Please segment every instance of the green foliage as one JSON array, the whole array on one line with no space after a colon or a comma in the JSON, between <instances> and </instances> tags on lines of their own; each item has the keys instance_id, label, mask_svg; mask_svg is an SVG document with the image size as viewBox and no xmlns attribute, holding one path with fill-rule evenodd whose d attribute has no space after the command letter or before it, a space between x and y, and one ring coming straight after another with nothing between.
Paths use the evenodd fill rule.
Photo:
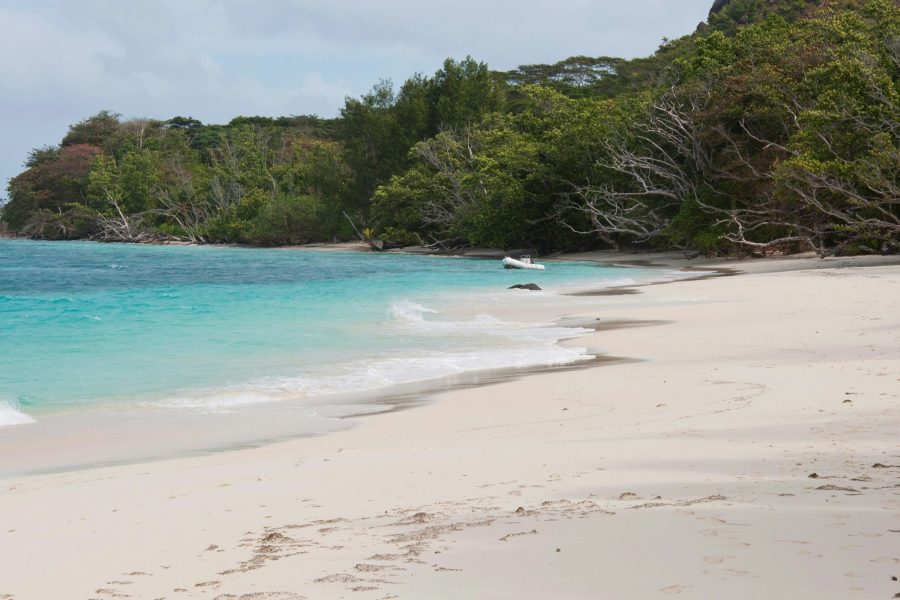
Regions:
<instances>
[{"instance_id":1,"label":"green foliage","mask_svg":"<svg viewBox=\"0 0 900 600\"><path fill-rule=\"evenodd\" d=\"M777 16L792 22L802 18L812 16L819 7L825 7L837 10L852 10L860 7L861 2L857 0L716 0L710 13L708 24L710 28L732 34L742 27L759 23L772 16Z\"/></svg>"},{"instance_id":2,"label":"green foliage","mask_svg":"<svg viewBox=\"0 0 900 600\"><path fill-rule=\"evenodd\" d=\"M430 134L445 128L456 127L478 123L484 117L489 114L502 111L505 103L504 89L494 77L485 63L478 63L472 57L468 56L460 62L447 58L442 67L426 85L427 93L430 106Z\"/></svg>"},{"instance_id":3,"label":"green foliage","mask_svg":"<svg viewBox=\"0 0 900 600\"><path fill-rule=\"evenodd\" d=\"M525 65L500 74L471 58L447 59L433 75L415 74L397 88L382 80L367 95L346 99L339 118L240 116L223 125L207 124L183 115L164 121L132 119L104 111L71 126L59 145L33 149L23 172L11 180L0 218L9 228L39 237L117 239L120 230L181 237L195 241L273 245L355 238L346 214L373 238L400 243L468 244L547 251L602 245L692 248L711 254L813 248L822 253L898 250L900 241L900 10L895 0L715 0L708 23L689 36L663 42L652 56L632 59L578 56L547 65Z\"/></svg>"},{"instance_id":4,"label":"green foliage","mask_svg":"<svg viewBox=\"0 0 900 600\"><path fill-rule=\"evenodd\" d=\"M314 196L291 196L279 194L261 207L253 225L253 242L268 245L298 244L323 239L322 225L323 221L321 213L323 212L322 200Z\"/></svg>"},{"instance_id":5,"label":"green foliage","mask_svg":"<svg viewBox=\"0 0 900 600\"><path fill-rule=\"evenodd\" d=\"M691 35L675 40L665 40L653 55L629 60L615 57L591 57L581 56L571 57L551 65L537 64L520 66L516 69L495 74L509 85L510 107L515 112L522 106L522 93L526 87L535 85L551 89L571 98L614 98L671 82L673 78L672 66L675 61L692 51L695 41Z\"/></svg>"},{"instance_id":6,"label":"green foliage","mask_svg":"<svg viewBox=\"0 0 900 600\"><path fill-rule=\"evenodd\" d=\"M445 131L415 146L410 155L414 162L412 167L376 190L372 205L372 219L377 228L401 236L406 232L420 232L428 240L444 240L503 248L527 246L548 249L573 245L573 233L559 221L558 197L572 187L571 179L592 169L598 144L606 130L594 111L606 101L575 101L545 88L529 87L522 92L528 106L515 115L495 115L474 126Z\"/></svg>"},{"instance_id":7,"label":"green foliage","mask_svg":"<svg viewBox=\"0 0 900 600\"><path fill-rule=\"evenodd\" d=\"M687 222L695 230L706 216L708 230L751 247L765 247L780 240L806 244L824 254L830 247L859 246L858 239L880 239L890 248L900 228L897 175L900 110L897 43L900 8L889 0L868 0L841 11L835 2L817 10L797 3L732 2L727 8L746 10L755 25L737 29L732 38L717 30L697 41L697 52L679 61L682 93L695 89L709 99L694 119L712 162L702 175L718 195L718 199L704 201L704 210L672 224L683 238ZM753 14L751 7L765 7L764 14Z\"/></svg>"},{"instance_id":8,"label":"green foliage","mask_svg":"<svg viewBox=\"0 0 900 600\"><path fill-rule=\"evenodd\" d=\"M409 150L415 144L437 134L442 130L476 123L489 114L503 110L505 99L504 85L496 79L485 64L466 56L461 62L448 58L432 78L418 74L407 80L396 94L390 81L383 80L369 93L358 99L348 98L342 111L337 137L344 147L347 161L355 175L349 194L356 209L364 213L376 188L410 166Z\"/></svg>"},{"instance_id":9,"label":"green foliage","mask_svg":"<svg viewBox=\"0 0 900 600\"><path fill-rule=\"evenodd\" d=\"M121 115L104 110L95 115L71 126L68 132L61 142L61 146L84 145L102 146L107 140L119 128Z\"/></svg>"},{"instance_id":10,"label":"green foliage","mask_svg":"<svg viewBox=\"0 0 900 600\"><path fill-rule=\"evenodd\" d=\"M57 161L60 157L60 153L61 151L59 146L41 146L30 151L25 162L25 167L30 169L46 163L51 163Z\"/></svg>"},{"instance_id":11,"label":"green foliage","mask_svg":"<svg viewBox=\"0 0 900 600\"><path fill-rule=\"evenodd\" d=\"M83 202L91 166L101 150L97 147L85 144L73 144L62 147L58 152L44 153L42 159L22 173L10 180L8 188L9 200L3 209L3 220L14 230L24 231L28 228L34 214L40 212L43 217L48 213L60 214L66 212L69 206Z\"/></svg>"},{"instance_id":12,"label":"green foliage","mask_svg":"<svg viewBox=\"0 0 900 600\"><path fill-rule=\"evenodd\" d=\"M722 225L717 224L713 218L694 201L689 201L682 204L670 223L667 234L668 239L673 245L685 248L693 248L707 255L729 254L732 247L731 243L722 238L726 230Z\"/></svg>"}]
</instances>

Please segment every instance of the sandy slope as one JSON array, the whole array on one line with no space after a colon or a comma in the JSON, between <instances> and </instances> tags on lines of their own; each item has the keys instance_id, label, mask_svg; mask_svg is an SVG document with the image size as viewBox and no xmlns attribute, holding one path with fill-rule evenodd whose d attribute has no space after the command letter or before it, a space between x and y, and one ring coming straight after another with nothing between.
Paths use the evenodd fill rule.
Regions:
<instances>
[{"instance_id":1,"label":"sandy slope","mask_svg":"<svg viewBox=\"0 0 900 600\"><path fill-rule=\"evenodd\" d=\"M599 330L586 343L607 353L636 360L582 370L545 373L490 386L446 392L422 408L363 418L353 430L261 448L151 463L0 481L0 598L274 598L666 598L891 598L900 588L900 504L900 267L830 268L844 263L778 262L778 270L814 265L818 270L792 270L644 287L639 295L593 297L579 318L664 321L651 326ZM755 262L750 270L772 270Z\"/></svg>"}]
</instances>

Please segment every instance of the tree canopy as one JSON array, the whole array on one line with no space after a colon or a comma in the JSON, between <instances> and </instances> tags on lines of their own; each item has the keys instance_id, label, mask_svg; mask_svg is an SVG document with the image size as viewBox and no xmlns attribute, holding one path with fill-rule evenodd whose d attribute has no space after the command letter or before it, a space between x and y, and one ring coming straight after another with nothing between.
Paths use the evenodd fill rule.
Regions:
<instances>
[{"instance_id":1,"label":"tree canopy","mask_svg":"<svg viewBox=\"0 0 900 600\"><path fill-rule=\"evenodd\" d=\"M359 98L347 98L338 118L239 116L224 125L205 124L186 115L165 120L128 120L106 110L71 126L58 146L35 148L24 161L25 171L11 180L0 218L12 230L35 237L145 241L174 238L206 243L233 242L268 245L349 239L361 231L387 241L447 248L459 246L528 247L542 252L597 247L693 248L710 254L808 250L819 252L886 252L900 249L900 9L894 0L716 0L707 23L678 40L665 40L652 56L635 59L577 56L549 65L525 65L501 73L472 58L447 59L433 75L415 74L398 87L384 79Z\"/></svg>"}]
</instances>

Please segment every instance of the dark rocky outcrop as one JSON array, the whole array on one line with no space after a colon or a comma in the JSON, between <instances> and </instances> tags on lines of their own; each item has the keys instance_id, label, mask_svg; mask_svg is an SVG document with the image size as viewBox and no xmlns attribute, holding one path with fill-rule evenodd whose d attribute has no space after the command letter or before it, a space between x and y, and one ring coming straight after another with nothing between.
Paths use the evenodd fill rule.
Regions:
<instances>
[{"instance_id":1,"label":"dark rocky outcrop","mask_svg":"<svg viewBox=\"0 0 900 600\"><path fill-rule=\"evenodd\" d=\"M540 291L543 289L534 283L530 283L526 284L516 284L507 289L518 289L536 291Z\"/></svg>"},{"instance_id":2,"label":"dark rocky outcrop","mask_svg":"<svg viewBox=\"0 0 900 600\"><path fill-rule=\"evenodd\" d=\"M722 10L729 4L731 0L715 0L710 10L710 15L717 14Z\"/></svg>"}]
</instances>

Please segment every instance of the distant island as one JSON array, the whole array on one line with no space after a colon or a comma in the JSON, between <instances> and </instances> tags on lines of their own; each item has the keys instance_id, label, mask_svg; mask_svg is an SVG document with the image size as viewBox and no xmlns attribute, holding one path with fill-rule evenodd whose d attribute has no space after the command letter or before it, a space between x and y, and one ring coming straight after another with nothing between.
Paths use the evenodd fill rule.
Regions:
<instances>
[{"instance_id":1,"label":"distant island","mask_svg":"<svg viewBox=\"0 0 900 600\"><path fill-rule=\"evenodd\" d=\"M635 59L576 56L551 65L527 65L501 73L472 58L449 59L431 76L416 73L398 88L383 80L361 98L348 98L337 119L312 116L238 117L225 125L206 124L189 117L126 120L106 110L71 126L59 145L34 149L8 187L8 200L0 211L0 230L34 238L145 242L179 240L197 243L240 243L265 246L362 239L446 249L472 245L548 252L604 247L690 250L714 256L814 251L820 255L899 252L900 237L900 8L895 0L715 0L708 21L681 39L665 40L653 56Z\"/></svg>"}]
</instances>

